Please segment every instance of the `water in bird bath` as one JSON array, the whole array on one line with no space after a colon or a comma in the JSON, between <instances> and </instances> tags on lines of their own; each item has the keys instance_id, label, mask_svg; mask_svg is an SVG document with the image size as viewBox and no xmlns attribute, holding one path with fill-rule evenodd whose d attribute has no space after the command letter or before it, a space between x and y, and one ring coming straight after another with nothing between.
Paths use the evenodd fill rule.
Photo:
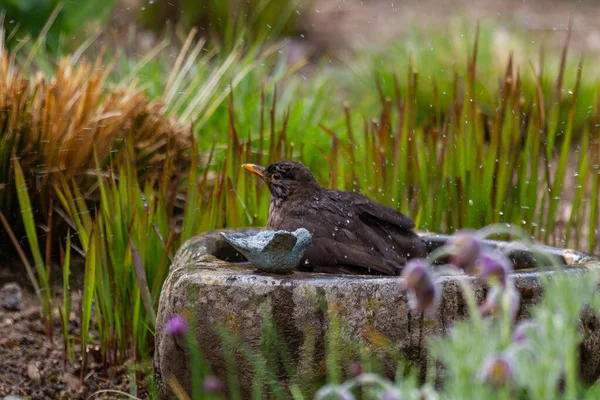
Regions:
<instances>
[{"instance_id":1,"label":"water in bird bath","mask_svg":"<svg viewBox=\"0 0 600 400\"><path fill-rule=\"evenodd\" d=\"M512 263L513 269L518 272L529 272L540 269L539 261L533 253L525 246L518 242L514 242L494 240L482 240L483 244L491 248L497 249L506 254ZM556 264L571 267L583 264L588 260L593 257L588 254L568 249L564 249L548 246L539 246L539 249L555 260ZM217 237L214 249L213 256L220 260L245 266L251 266L251 264L243 254L228 243L228 242ZM425 245L426 251L426 256L431 254L446 244L451 236L442 234L428 234L422 233L421 237ZM249 229L239 229L228 232L228 235L236 238L240 238L254 236L260 234L263 230L255 228ZM355 275L380 275L377 271L373 271L369 274L366 269ZM447 261L447 257L436 260L436 264L442 264ZM304 265L300 265L299 269L305 271L310 270Z\"/></svg>"}]
</instances>

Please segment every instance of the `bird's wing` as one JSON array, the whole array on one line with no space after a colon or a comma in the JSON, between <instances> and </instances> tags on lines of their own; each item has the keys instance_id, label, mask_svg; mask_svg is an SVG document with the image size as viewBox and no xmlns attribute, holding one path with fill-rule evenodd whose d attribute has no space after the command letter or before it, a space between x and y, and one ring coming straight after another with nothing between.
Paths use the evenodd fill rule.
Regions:
<instances>
[{"instance_id":1,"label":"bird's wing","mask_svg":"<svg viewBox=\"0 0 600 400\"><path fill-rule=\"evenodd\" d=\"M359 272L367 269L371 269L387 275L394 275L398 273L401 267L407 260L403 260L396 264L372 252L361 243L342 242L334 239L335 238L320 237L319 240L313 241L305 254L305 258L310 264L327 268L336 271L345 272L344 270Z\"/></svg>"},{"instance_id":2,"label":"bird's wing","mask_svg":"<svg viewBox=\"0 0 600 400\"><path fill-rule=\"evenodd\" d=\"M297 239L293 234L284 232L276 232L273 237L271 241L264 247L263 252L275 252L288 251L292 250L296 243Z\"/></svg>"},{"instance_id":3,"label":"bird's wing","mask_svg":"<svg viewBox=\"0 0 600 400\"><path fill-rule=\"evenodd\" d=\"M301 226L309 230L314 237L303 258L311 265L331 271L343 271L347 270L362 271L369 269L388 275L397 274L399 270L406 262L407 258L417 256L421 253L417 236L412 231L414 224L411 219L389 208L362 196L346 192L324 190L312 201L305 201L284 215L278 229L294 230Z\"/></svg>"},{"instance_id":4,"label":"bird's wing","mask_svg":"<svg viewBox=\"0 0 600 400\"><path fill-rule=\"evenodd\" d=\"M365 196L345 194L349 197L346 203L351 203L360 223L348 228L360 232L361 237L366 238L370 244L380 252L382 257L394 263L405 263L407 258L424 256L424 248L416 233L412 229L416 226L410 218L386 206L371 200Z\"/></svg>"},{"instance_id":5,"label":"bird's wing","mask_svg":"<svg viewBox=\"0 0 600 400\"><path fill-rule=\"evenodd\" d=\"M412 230L415 226L413 220L389 207L381 204L363 196L353 196L352 202L356 210L358 210L359 218L368 224L381 222L406 231Z\"/></svg>"},{"instance_id":6,"label":"bird's wing","mask_svg":"<svg viewBox=\"0 0 600 400\"><path fill-rule=\"evenodd\" d=\"M387 257L393 259L398 252L403 258L422 257L425 252L424 246L416 233L412 230L415 226L414 222L408 217L388 207L373 201L367 198L359 199L356 209L359 210L359 218L363 224L361 228L368 232L367 236L371 239L373 244ZM392 243L391 249L390 242Z\"/></svg>"}]
</instances>

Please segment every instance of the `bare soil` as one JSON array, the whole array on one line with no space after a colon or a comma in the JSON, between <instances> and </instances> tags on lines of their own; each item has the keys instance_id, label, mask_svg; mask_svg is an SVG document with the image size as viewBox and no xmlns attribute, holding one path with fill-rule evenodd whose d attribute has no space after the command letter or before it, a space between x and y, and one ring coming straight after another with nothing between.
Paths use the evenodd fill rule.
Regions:
<instances>
[{"instance_id":1,"label":"bare soil","mask_svg":"<svg viewBox=\"0 0 600 400\"><path fill-rule=\"evenodd\" d=\"M58 314L53 332L53 341L48 340L42 320L40 303L31 291L24 288L23 308L18 312L10 312L0 306L0 398L11 395L34 399L86 399L119 398L118 392L130 393L130 370L127 365L106 367L102 363L99 348L95 345L88 346L89 366L81 380L81 346L76 342L74 359L66 363L63 352L63 337ZM0 287L6 282L16 282L23 283L24 271L14 268L0 267ZM71 312L69 334L73 337L79 337L80 322L78 317L79 301L79 294L75 291L72 295L74 312ZM139 374L136 379L138 389L137 398L148 398L143 377ZM97 332L92 331L90 335L95 336Z\"/></svg>"}]
</instances>

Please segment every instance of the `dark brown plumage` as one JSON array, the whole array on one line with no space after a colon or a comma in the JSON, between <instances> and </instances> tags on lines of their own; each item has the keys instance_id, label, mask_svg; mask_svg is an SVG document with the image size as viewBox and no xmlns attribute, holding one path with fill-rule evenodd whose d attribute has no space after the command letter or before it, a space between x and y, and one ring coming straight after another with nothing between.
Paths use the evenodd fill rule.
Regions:
<instances>
[{"instance_id":1,"label":"dark brown plumage","mask_svg":"<svg viewBox=\"0 0 600 400\"><path fill-rule=\"evenodd\" d=\"M424 256L424 245L417 235L413 232L414 222L406 216L390 208L359 194L326 189L320 186L309 169L299 162L283 160L265 167L244 163L244 168L260 176L269 188L272 196L270 204L267 229L292 231L303 226L313 234L312 241L305 254L301 267L323 272L376 273L390 275L398 274L409 258Z\"/></svg>"}]
</instances>

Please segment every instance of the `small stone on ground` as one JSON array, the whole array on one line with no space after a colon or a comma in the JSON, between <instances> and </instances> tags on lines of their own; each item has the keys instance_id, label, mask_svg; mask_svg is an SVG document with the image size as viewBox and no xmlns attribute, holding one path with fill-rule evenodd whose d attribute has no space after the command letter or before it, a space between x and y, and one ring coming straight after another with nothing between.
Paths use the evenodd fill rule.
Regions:
<instances>
[{"instance_id":1,"label":"small stone on ground","mask_svg":"<svg viewBox=\"0 0 600 400\"><path fill-rule=\"evenodd\" d=\"M0 300L2 305L6 310L11 311L21 311L23 304L23 292L21 287L16 283L6 283L0 290Z\"/></svg>"}]
</instances>

